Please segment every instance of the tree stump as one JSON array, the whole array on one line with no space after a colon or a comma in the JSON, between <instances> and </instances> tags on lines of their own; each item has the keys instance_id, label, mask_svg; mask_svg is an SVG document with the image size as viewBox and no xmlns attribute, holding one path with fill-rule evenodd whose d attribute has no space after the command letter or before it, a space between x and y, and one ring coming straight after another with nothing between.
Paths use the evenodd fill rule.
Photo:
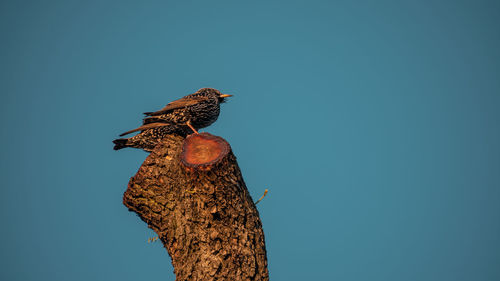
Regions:
<instances>
[{"instance_id":1,"label":"tree stump","mask_svg":"<svg viewBox=\"0 0 500 281\"><path fill-rule=\"evenodd\" d=\"M123 199L124 204L144 221L157 233L172 259L176 280L268 280L267 261L263 229L256 206L249 194L234 156L229 145L224 139L205 133L191 135L185 138L175 135L167 136L151 153L144 162L137 173L130 181Z\"/></svg>"}]
</instances>

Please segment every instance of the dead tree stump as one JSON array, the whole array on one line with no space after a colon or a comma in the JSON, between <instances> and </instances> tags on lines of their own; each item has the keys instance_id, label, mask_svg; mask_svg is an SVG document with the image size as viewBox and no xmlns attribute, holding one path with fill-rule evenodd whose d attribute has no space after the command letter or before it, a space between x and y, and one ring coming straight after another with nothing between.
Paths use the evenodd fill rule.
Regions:
<instances>
[{"instance_id":1,"label":"dead tree stump","mask_svg":"<svg viewBox=\"0 0 500 281\"><path fill-rule=\"evenodd\" d=\"M144 162L137 173L130 181L123 199L124 204L144 221L157 233L172 259L176 280L269 280L263 228L256 207L247 190L235 157L229 145L224 139L205 133L191 135L186 138L174 135L166 137L152 152Z\"/></svg>"}]
</instances>

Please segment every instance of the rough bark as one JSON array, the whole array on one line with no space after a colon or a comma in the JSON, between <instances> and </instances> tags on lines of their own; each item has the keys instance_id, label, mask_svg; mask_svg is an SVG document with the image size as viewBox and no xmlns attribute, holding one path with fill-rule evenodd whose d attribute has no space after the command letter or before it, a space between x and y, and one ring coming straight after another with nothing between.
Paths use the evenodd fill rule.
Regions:
<instances>
[{"instance_id":1,"label":"rough bark","mask_svg":"<svg viewBox=\"0 0 500 281\"><path fill-rule=\"evenodd\" d=\"M230 149L226 151L226 155L216 162L211 164L210 169L198 169L181 164L181 153L185 138L173 135L167 137L152 152L144 162L137 173L130 181L123 199L124 204L133 211L157 233L172 259L176 280L268 280L267 260L263 230L257 209L247 190L235 157Z\"/></svg>"}]
</instances>

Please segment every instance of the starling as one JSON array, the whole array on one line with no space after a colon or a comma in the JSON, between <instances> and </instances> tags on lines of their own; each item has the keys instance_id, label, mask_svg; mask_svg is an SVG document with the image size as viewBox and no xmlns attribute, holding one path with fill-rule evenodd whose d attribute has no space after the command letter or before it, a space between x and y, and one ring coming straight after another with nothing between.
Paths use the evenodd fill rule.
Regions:
<instances>
[{"instance_id":1,"label":"starling","mask_svg":"<svg viewBox=\"0 0 500 281\"><path fill-rule=\"evenodd\" d=\"M142 131L135 136L128 138L117 139L113 141L115 151L127 147L141 148L147 151L152 151L157 144L166 135L171 134L188 135L191 131L198 134L197 130L209 126L217 120L220 112L220 103L225 102L225 98L233 96L232 95L224 94L215 89L209 88L203 88L194 93L169 103L163 108L154 112L145 112L146 117L143 120L143 125L135 129L125 132L119 136L123 136L138 131Z\"/></svg>"}]
</instances>

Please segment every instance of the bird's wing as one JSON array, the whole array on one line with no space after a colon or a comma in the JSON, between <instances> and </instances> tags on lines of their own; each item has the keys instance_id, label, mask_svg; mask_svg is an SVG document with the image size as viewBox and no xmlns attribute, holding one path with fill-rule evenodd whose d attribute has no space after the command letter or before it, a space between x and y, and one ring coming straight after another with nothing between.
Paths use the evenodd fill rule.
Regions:
<instances>
[{"instance_id":1,"label":"bird's wing","mask_svg":"<svg viewBox=\"0 0 500 281\"><path fill-rule=\"evenodd\" d=\"M163 108L158 111L152 112L145 112L144 114L148 116L155 116L164 114L175 109L182 108L193 105L197 104L208 99L208 97L202 96L187 96L180 99L173 101L168 104Z\"/></svg>"},{"instance_id":2,"label":"bird's wing","mask_svg":"<svg viewBox=\"0 0 500 281\"><path fill-rule=\"evenodd\" d=\"M132 130L125 132L119 135L122 136L138 131L142 131L148 129L165 126L168 126L172 124L166 123L148 123L150 124L146 124Z\"/></svg>"},{"instance_id":3,"label":"bird's wing","mask_svg":"<svg viewBox=\"0 0 500 281\"><path fill-rule=\"evenodd\" d=\"M143 125L149 124L152 123L172 123L166 120L165 121L165 116L161 115L157 115L159 116L150 116L143 119Z\"/></svg>"}]
</instances>

